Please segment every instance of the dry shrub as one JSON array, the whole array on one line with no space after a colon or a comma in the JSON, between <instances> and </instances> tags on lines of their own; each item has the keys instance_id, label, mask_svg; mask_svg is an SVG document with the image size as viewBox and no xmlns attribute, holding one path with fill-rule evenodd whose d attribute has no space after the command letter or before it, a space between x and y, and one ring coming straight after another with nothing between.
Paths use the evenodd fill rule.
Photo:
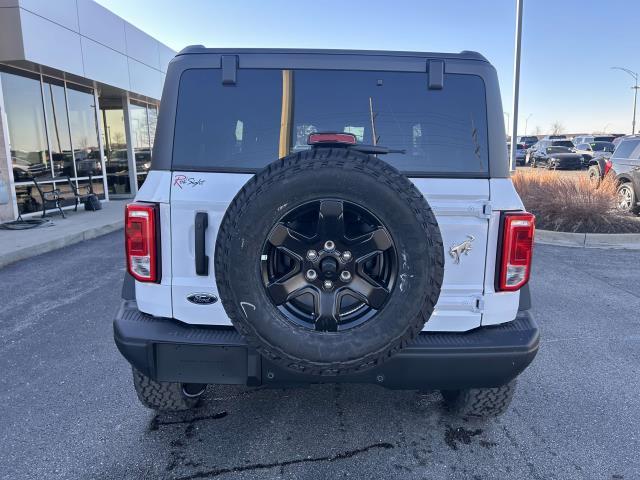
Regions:
<instances>
[{"instance_id":1,"label":"dry shrub","mask_svg":"<svg viewBox=\"0 0 640 480\"><path fill-rule=\"evenodd\" d=\"M617 233L640 232L640 219L632 215L619 212L616 208L617 187L615 178L611 176L605 177L597 188L589 180L587 174L573 175L563 175L556 171L535 171L527 172L517 171L511 178L527 210L535 214L537 227L546 230L587 233Z\"/></svg>"}]
</instances>

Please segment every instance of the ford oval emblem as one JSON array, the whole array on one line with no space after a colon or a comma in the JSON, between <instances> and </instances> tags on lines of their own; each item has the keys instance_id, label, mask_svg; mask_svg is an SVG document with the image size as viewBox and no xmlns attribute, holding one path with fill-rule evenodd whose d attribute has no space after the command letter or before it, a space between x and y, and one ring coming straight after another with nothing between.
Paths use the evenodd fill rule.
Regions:
<instances>
[{"instance_id":1,"label":"ford oval emblem","mask_svg":"<svg viewBox=\"0 0 640 480\"><path fill-rule=\"evenodd\" d=\"M188 301L197 305L208 305L216 303L218 299L216 295L207 293L193 293L187 296Z\"/></svg>"}]
</instances>

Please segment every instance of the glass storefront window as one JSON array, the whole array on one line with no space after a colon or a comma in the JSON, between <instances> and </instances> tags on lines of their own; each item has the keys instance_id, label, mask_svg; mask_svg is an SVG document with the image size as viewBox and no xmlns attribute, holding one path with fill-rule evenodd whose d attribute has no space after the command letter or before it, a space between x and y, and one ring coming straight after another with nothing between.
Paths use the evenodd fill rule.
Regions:
<instances>
[{"instance_id":1,"label":"glass storefront window","mask_svg":"<svg viewBox=\"0 0 640 480\"><path fill-rule=\"evenodd\" d=\"M71 87L67 84L67 97L70 129L77 176L80 177L85 177L89 175L101 175L102 171L99 147L94 97L90 90L80 90L79 87Z\"/></svg>"},{"instance_id":2,"label":"glass storefront window","mask_svg":"<svg viewBox=\"0 0 640 480\"><path fill-rule=\"evenodd\" d=\"M29 181L33 177L50 177L52 173L49 158L44 120L41 89L39 80L31 77L14 74L2 71L0 75L2 79L2 83L9 134L9 139L13 168L14 180L18 182Z\"/></svg>"},{"instance_id":3,"label":"glass storefront window","mask_svg":"<svg viewBox=\"0 0 640 480\"><path fill-rule=\"evenodd\" d=\"M35 186L33 183L27 184L16 185L16 197L19 213L23 214L35 212L41 210L41 199Z\"/></svg>"},{"instance_id":4,"label":"glass storefront window","mask_svg":"<svg viewBox=\"0 0 640 480\"><path fill-rule=\"evenodd\" d=\"M151 153L151 144L148 113L146 105L137 104L132 102L130 105L130 116L132 136L132 142L134 151L136 166L138 187L140 187L144 181L150 167Z\"/></svg>"},{"instance_id":5,"label":"glass storefront window","mask_svg":"<svg viewBox=\"0 0 640 480\"><path fill-rule=\"evenodd\" d=\"M123 108L109 108L102 110L103 140L106 158L105 165L108 189L110 194L130 194L129 169L124 117Z\"/></svg>"},{"instance_id":6,"label":"glass storefront window","mask_svg":"<svg viewBox=\"0 0 640 480\"><path fill-rule=\"evenodd\" d=\"M153 105L149 105L148 110L149 128L149 132L150 146L153 150L154 143L157 124L158 114L158 110L157 106Z\"/></svg>"},{"instance_id":7,"label":"glass storefront window","mask_svg":"<svg viewBox=\"0 0 640 480\"><path fill-rule=\"evenodd\" d=\"M93 90L64 81L23 71L7 66L0 66L0 74L6 111L14 180L16 184L16 200L20 214L32 213L41 209L41 198L34 183L34 179L47 191L59 189L63 206L76 204L73 191L66 177L75 185L88 184L87 175L93 176L94 189L100 198L104 198L101 154L99 149L97 124Z\"/></svg>"},{"instance_id":8,"label":"glass storefront window","mask_svg":"<svg viewBox=\"0 0 640 480\"><path fill-rule=\"evenodd\" d=\"M104 185L101 179L97 180L93 180L92 183L93 193L98 196L98 198L102 200L105 199L104 186ZM80 188L82 189L84 186L88 186L89 185L85 182L80 183ZM84 192L85 191L81 190L81 194L84 193Z\"/></svg>"},{"instance_id":9,"label":"glass storefront window","mask_svg":"<svg viewBox=\"0 0 640 480\"><path fill-rule=\"evenodd\" d=\"M47 79L43 82L44 104L50 144L54 175L57 176L63 176L76 177L71 146L67 111L66 107L64 87L63 82L53 79Z\"/></svg>"}]
</instances>

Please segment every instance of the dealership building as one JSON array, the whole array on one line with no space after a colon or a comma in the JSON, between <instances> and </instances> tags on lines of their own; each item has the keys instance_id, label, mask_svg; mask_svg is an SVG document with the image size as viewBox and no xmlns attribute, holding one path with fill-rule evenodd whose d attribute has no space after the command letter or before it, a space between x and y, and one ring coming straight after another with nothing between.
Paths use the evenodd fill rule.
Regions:
<instances>
[{"instance_id":1,"label":"dealership building","mask_svg":"<svg viewBox=\"0 0 640 480\"><path fill-rule=\"evenodd\" d=\"M134 26L91 0L0 0L0 223L41 211L43 201L41 192L58 191L62 198L72 196L75 187L80 193L90 190L103 200L133 196L144 180L149 168L162 87L167 67L175 52Z\"/></svg>"}]
</instances>

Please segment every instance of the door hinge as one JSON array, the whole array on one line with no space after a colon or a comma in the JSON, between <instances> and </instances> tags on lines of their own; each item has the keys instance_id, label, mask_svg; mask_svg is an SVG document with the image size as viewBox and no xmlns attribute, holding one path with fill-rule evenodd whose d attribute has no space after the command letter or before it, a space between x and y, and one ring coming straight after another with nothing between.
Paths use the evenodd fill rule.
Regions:
<instances>
[{"instance_id":1,"label":"door hinge","mask_svg":"<svg viewBox=\"0 0 640 480\"><path fill-rule=\"evenodd\" d=\"M483 313L484 311L484 298L481 296L476 296L475 299L473 306L473 312L476 313Z\"/></svg>"},{"instance_id":2,"label":"door hinge","mask_svg":"<svg viewBox=\"0 0 640 480\"><path fill-rule=\"evenodd\" d=\"M488 201L483 203L481 211L481 218L491 218L492 212L492 206L491 202L488 202Z\"/></svg>"}]
</instances>

